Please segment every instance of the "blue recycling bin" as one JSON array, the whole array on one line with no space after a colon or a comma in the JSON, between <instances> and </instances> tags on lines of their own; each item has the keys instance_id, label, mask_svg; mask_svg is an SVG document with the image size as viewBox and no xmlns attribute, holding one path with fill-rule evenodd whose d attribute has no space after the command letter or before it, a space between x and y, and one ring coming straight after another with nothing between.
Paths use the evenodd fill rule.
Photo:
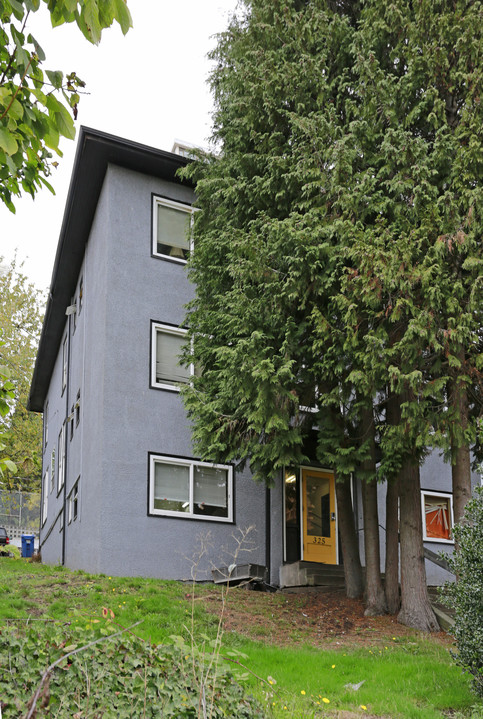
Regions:
<instances>
[{"instance_id":1,"label":"blue recycling bin","mask_svg":"<svg viewBox=\"0 0 483 719\"><path fill-rule=\"evenodd\" d=\"M21 551L21 556L24 558L28 558L33 556L34 551L34 547L35 535L31 535L21 534L21 542L22 546Z\"/></svg>"}]
</instances>

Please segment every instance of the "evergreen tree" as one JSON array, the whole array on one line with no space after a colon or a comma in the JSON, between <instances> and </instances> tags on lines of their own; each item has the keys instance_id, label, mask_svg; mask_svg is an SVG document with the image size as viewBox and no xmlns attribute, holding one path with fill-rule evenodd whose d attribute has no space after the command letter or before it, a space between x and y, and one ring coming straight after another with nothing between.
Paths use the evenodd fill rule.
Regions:
<instances>
[{"instance_id":1,"label":"evergreen tree","mask_svg":"<svg viewBox=\"0 0 483 719\"><path fill-rule=\"evenodd\" d=\"M401 500L402 621L422 629L436 629L425 586L418 468L430 444L437 443L451 451L456 464L461 447L467 455L474 434L467 399L481 376L481 218L482 206L481 3L371 0L364 3L250 1L218 41L212 83L216 104L214 136L220 153L188 169L197 184L198 202L191 273L197 289L188 317L195 361L202 370L185 396L199 451L215 460L249 460L256 477L268 482L283 465L306 461L303 443L314 421L302 408L318 405L317 460L332 465L340 482L354 471L365 481L366 527L375 526L374 489L379 478L398 483ZM369 611L383 609L376 551L377 531L367 533L366 557L375 571L369 572Z\"/></svg>"}]
</instances>

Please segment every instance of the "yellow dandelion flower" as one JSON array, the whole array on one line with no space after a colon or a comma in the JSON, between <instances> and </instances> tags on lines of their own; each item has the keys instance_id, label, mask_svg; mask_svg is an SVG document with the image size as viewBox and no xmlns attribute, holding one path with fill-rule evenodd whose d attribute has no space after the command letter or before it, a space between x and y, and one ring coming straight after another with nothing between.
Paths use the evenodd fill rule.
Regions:
<instances>
[{"instance_id":1,"label":"yellow dandelion flower","mask_svg":"<svg viewBox=\"0 0 483 719\"><path fill-rule=\"evenodd\" d=\"M367 706L363 705L360 705L360 708L365 711L367 710Z\"/></svg>"},{"instance_id":2,"label":"yellow dandelion flower","mask_svg":"<svg viewBox=\"0 0 483 719\"><path fill-rule=\"evenodd\" d=\"M306 694L305 690L301 690L301 694L304 695Z\"/></svg>"},{"instance_id":3,"label":"yellow dandelion flower","mask_svg":"<svg viewBox=\"0 0 483 719\"><path fill-rule=\"evenodd\" d=\"M334 663L332 666L332 669L334 669L336 665Z\"/></svg>"},{"instance_id":4,"label":"yellow dandelion flower","mask_svg":"<svg viewBox=\"0 0 483 719\"><path fill-rule=\"evenodd\" d=\"M328 698L324 697L322 700L323 702L327 704L331 702L330 701Z\"/></svg>"}]
</instances>

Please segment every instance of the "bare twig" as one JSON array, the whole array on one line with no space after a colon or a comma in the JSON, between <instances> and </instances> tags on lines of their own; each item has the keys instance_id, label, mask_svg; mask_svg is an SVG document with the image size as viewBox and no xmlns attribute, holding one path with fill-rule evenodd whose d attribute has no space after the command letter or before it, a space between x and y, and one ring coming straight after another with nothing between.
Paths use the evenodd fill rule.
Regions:
<instances>
[{"instance_id":1,"label":"bare twig","mask_svg":"<svg viewBox=\"0 0 483 719\"><path fill-rule=\"evenodd\" d=\"M269 686L271 690L277 693L273 686L269 681L258 675L238 660L220 654L219 656L225 661L230 662L236 664L249 673L257 679Z\"/></svg>"}]
</instances>

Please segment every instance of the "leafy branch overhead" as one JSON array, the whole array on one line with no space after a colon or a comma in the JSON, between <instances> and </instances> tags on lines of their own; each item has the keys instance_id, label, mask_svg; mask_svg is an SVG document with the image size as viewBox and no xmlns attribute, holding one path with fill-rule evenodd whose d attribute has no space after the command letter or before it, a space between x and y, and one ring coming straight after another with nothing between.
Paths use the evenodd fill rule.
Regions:
<instances>
[{"instance_id":1,"label":"leafy branch overhead","mask_svg":"<svg viewBox=\"0 0 483 719\"><path fill-rule=\"evenodd\" d=\"M39 41L28 31L29 16L43 7L50 13L52 26L75 22L88 41L95 44L100 42L102 30L118 22L124 35L132 25L130 13L124 0L41 0L0 0L0 200L15 213L14 199L25 192L33 196L43 186L53 189L48 179L51 173L53 152L61 158L60 137L75 138L74 124L77 114L77 107L84 83L75 72L66 74L61 71L44 70L42 66L46 58Z\"/></svg>"}]
</instances>

